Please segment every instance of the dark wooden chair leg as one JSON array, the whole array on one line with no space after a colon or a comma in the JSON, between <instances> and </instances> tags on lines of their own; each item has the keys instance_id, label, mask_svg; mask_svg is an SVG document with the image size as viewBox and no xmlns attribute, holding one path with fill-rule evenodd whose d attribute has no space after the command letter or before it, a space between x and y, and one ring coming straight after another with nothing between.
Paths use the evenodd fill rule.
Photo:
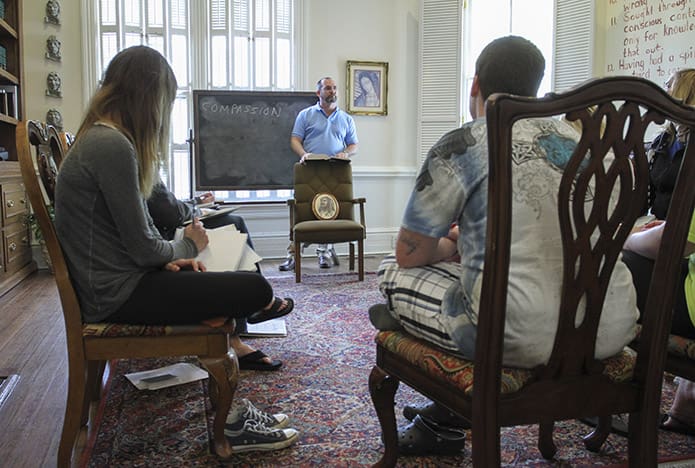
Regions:
<instances>
[{"instance_id":1,"label":"dark wooden chair leg","mask_svg":"<svg viewBox=\"0 0 695 468\"><path fill-rule=\"evenodd\" d=\"M238 361L235 354L230 351L223 356L205 357L199 357L200 362L210 374L212 382L213 378L215 383L210 385L210 388L217 387L217 394L215 408L215 414L213 422L213 442L215 453L222 458L229 458L232 454L230 445L224 434L224 428L227 416L231 407L234 394L238 385L239 371Z\"/></svg>"},{"instance_id":2,"label":"dark wooden chair leg","mask_svg":"<svg viewBox=\"0 0 695 468\"><path fill-rule=\"evenodd\" d=\"M603 444L609 435L611 428L612 416L610 415L599 417L597 427L589 434L583 438L584 444L588 450L596 453L599 452Z\"/></svg>"},{"instance_id":3,"label":"dark wooden chair leg","mask_svg":"<svg viewBox=\"0 0 695 468\"><path fill-rule=\"evenodd\" d=\"M301 280L301 263L302 251L301 247L300 242L295 242L295 250L294 254L295 262L295 282L300 284Z\"/></svg>"},{"instance_id":4,"label":"dark wooden chair leg","mask_svg":"<svg viewBox=\"0 0 695 468\"><path fill-rule=\"evenodd\" d=\"M640 467L644 466L653 467L657 466L658 462L657 456L658 448L658 436L656 433L659 427L653 422L658 415L658 406L651 409L646 409L639 414L634 413L630 414L630 418L628 424L629 439L631 442L628 448L628 463L630 467Z\"/></svg>"},{"instance_id":5,"label":"dark wooden chair leg","mask_svg":"<svg viewBox=\"0 0 695 468\"><path fill-rule=\"evenodd\" d=\"M350 271L354 271L355 267L355 249L354 242L349 242L349 269Z\"/></svg>"},{"instance_id":6,"label":"dark wooden chair leg","mask_svg":"<svg viewBox=\"0 0 695 468\"><path fill-rule=\"evenodd\" d=\"M544 458L549 460L554 458L557 451L557 448L553 440L554 420L539 422L539 431L538 448Z\"/></svg>"},{"instance_id":7,"label":"dark wooden chair leg","mask_svg":"<svg viewBox=\"0 0 695 468\"><path fill-rule=\"evenodd\" d=\"M400 381L385 373L379 366L374 366L370 374L369 381L370 394L381 426L383 439L385 448L383 456L373 467L386 468L395 467L398 456L398 447L397 430L394 406L394 399Z\"/></svg>"},{"instance_id":8,"label":"dark wooden chair leg","mask_svg":"<svg viewBox=\"0 0 695 468\"><path fill-rule=\"evenodd\" d=\"M79 366L72 363L69 365L68 388L67 400L62 432L58 451L57 464L58 468L66 468L71 466L72 454L75 442L76 441L84 414L83 407L85 403L86 387L86 378L87 370L84 362Z\"/></svg>"},{"instance_id":9,"label":"dark wooden chair leg","mask_svg":"<svg viewBox=\"0 0 695 468\"><path fill-rule=\"evenodd\" d=\"M86 367L86 379L83 405L81 419L81 426L87 425L89 418L89 414L91 403L100 399L101 395L101 384L105 363L104 361L88 361Z\"/></svg>"},{"instance_id":10,"label":"dark wooden chair leg","mask_svg":"<svg viewBox=\"0 0 695 468\"><path fill-rule=\"evenodd\" d=\"M364 243L363 239L359 239L361 240L358 240L358 263L359 281L364 281Z\"/></svg>"}]
</instances>

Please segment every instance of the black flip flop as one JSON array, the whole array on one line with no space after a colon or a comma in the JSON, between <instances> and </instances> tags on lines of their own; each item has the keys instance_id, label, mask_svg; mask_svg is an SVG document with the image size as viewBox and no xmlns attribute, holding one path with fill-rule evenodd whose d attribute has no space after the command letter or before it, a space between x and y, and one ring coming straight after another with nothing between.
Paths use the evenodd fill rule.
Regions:
<instances>
[{"instance_id":1,"label":"black flip flop","mask_svg":"<svg viewBox=\"0 0 695 468\"><path fill-rule=\"evenodd\" d=\"M667 413L660 414L660 419L659 428L667 431L674 432L685 435L691 436L695 435L695 426L692 425L672 415ZM669 424L666 425L667 420Z\"/></svg>"},{"instance_id":2,"label":"black flip flop","mask_svg":"<svg viewBox=\"0 0 695 468\"><path fill-rule=\"evenodd\" d=\"M284 298L287 304L283 308L283 299L279 297L275 297L273 303L269 309L266 309L255 312L246 318L247 323L254 324L284 316L290 313L294 307L294 301L290 298Z\"/></svg>"},{"instance_id":3,"label":"black flip flop","mask_svg":"<svg viewBox=\"0 0 695 468\"><path fill-rule=\"evenodd\" d=\"M628 429L627 414L624 418L620 415L612 415L611 420L611 427L610 432L624 437L628 437ZM583 423L595 428L598 424L598 417L588 417L584 418L578 419Z\"/></svg>"},{"instance_id":4,"label":"black flip flop","mask_svg":"<svg viewBox=\"0 0 695 468\"><path fill-rule=\"evenodd\" d=\"M257 350L238 358L239 366L241 370L276 371L282 366L282 361L278 360L271 360L271 364L262 360L268 356L260 350Z\"/></svg>"}]
</instances>

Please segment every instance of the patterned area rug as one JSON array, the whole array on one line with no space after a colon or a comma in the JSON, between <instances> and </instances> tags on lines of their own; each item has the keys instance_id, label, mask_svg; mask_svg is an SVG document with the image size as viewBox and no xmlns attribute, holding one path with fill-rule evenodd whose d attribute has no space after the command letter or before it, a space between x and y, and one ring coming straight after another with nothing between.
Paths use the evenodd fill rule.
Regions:
<instances>
[{"instance_id":1,"label":"patterned area rug","mask_svg":"<svg viewBox=\"0 0 695 468\"><path fill-rule=\"evenodd\" d=\"M301 432L298 444L282 451L239 454L225 462L211 453L209 439L212 416L206 396L207 381L200 381L156 391L137 391L122 374L173 364L181 359L117 361L97 416L98 432L90 440L80 466L137 466L160 467L183 466L322 466L339 467L369 466L378 460L382 452L379 424L368 393L368 375L374 363L373 329L367 318L367 307L382 300L376 286L376 274L367 274L364 282L358 282L354 274L304 276L301 284L297 285L292 278L271 279L277 294L292 296L297 304L294 312L287 317L288 337L253 339L250 343L286 363L280 371L272 373L243 371L236 397L248 398L262 409L290 414L293 427ZM585 450L580 436L589 432L588 427L576 421L566 421L556 424L555 439L559 449L555 461L544 461L536 448L537 426L519 426L502 431L502 459L505 466L566 467L620 466L626 461L626 439L611 434L599 455ZM663 461L695 457L695 438L660 431L659 455ZM470 443L460 457L401 457L399 467L470 466ZM397 413L405 403L420 403L426 400L402 384L397 394ZM673 392L673 383L665 384L664 406L668 408ZM406 421L399 414L399 427ZM196 363L195 358L186 358L187 362Z\"/></svg>"}]
</instances>

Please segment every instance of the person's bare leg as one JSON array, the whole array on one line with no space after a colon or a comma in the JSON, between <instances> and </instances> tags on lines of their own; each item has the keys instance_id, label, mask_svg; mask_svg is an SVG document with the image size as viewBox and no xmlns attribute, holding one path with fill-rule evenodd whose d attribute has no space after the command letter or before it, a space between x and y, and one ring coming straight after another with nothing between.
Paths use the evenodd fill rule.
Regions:
<instances>
[{"instance_id":1,"label":"person's bare leg","mask_svg":"<svg viewBox=\"0 0 695 468\"><path fill-rule=\"evenodd\" d=\"M679 424L685 424L695 427L695 383L680 377L678 385L669 413L671 417L664 422L663 426L666 428Z\"/></svg>"},{"instance_id":2,"label":"person's bare leg","mask_svg":"<svg viewBox=\"0 0 695 468\"><path fill-rule=\"evenodd\" d=\"M238 359L249 354L256 351L256 349L247 344L243 342L238 335L233 335L230 339L230 344L232 348L237 355ZM267 356L261 359L265 364L272 364L272 359Z\"/></svg>"}]
</instances>

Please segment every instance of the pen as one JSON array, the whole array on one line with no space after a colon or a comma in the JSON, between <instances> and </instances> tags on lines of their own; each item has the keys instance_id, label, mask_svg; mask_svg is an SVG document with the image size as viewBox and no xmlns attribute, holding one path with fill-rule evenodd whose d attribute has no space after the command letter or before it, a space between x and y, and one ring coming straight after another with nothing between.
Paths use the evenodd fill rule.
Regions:
<instances>
[{"instance_id":1,"label":"pen","mask_svg":"<svg viewBox=\"0 0 695 468\"><path fill-rule=\"evenodd\" d=\"M197 199L195 196L192 200L192 205L191 220L191 224L194 224L195 220L196 207L197 203Z\"/></svg>"}]
</instances>

